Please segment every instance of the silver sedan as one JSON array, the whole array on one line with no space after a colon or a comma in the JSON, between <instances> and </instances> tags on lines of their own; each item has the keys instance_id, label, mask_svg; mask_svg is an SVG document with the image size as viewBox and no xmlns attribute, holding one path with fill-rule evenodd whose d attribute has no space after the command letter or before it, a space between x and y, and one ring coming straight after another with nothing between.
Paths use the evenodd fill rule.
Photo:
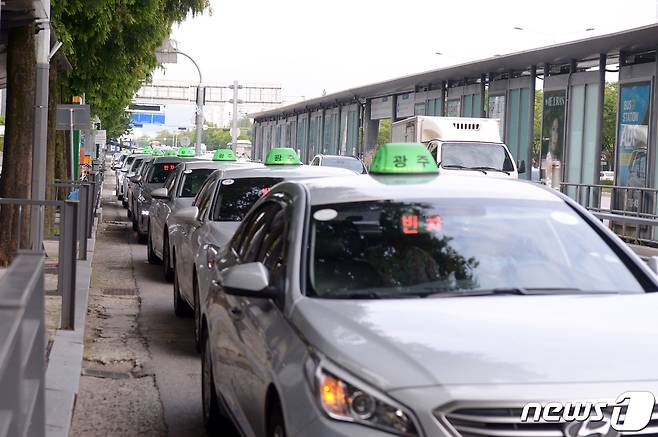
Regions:
<instances>
[{"instance_id":1,"label":"silver sedan","mask_svg":"<svg viewBox=\"0 0 658 437\"><path fill-rule=\"evenodd\" d=\"M440 175L425 182L407 176L332 178L280 183L254 205L230 241L202 266L213 285L200 293L204 421L211 431L223 417L230 417L245 436L321 436L325 437L444 436L595 435L593 429L576 422L573 433L563 433L565 422L521 421L522 407L528 402L595 400L608 401L631 389L658 393L658 350L654 347L657 337L658 278L619 238L576 203L560 194L526 182ZM649 435L658 427L658 417L648 405Z\"/></svg>"},{"instance_id":2,"label":"silver sedan","mask_svg":"<svg viewBox=\"0 0 658 437\"><path fill-rule=\"evenodd\" d=\"M180 209L190 207L197 193L211 173L217 169L238 167L245 169L256 164L225 161L183 161L176 166L176 170L170 174L165 182L164 187L156 189L151 192L152 200L148 215L147 240L147 252L149 262L154 264L163 263L163 272L166 280L171 281L173 277L173 272L168 224L170 216Z\"/></svg>"},{"instance_id":3,"label":"silver sedan","mask_svg":"<svg viewBox=\"0 0 658 437\"><path fill-rule=\"evenodd\" d=\"M269 191L271 187L284 180L327 177L341 175L346 176L354 174L347 170L328 167L315 167L299 165L267 165L254 168L244 169L233 168L217 171L211 175L204 186L199 192L191 207L179 210L172 218L173 226L169 226L174 269L174 310L179 316L191 312L195 315L194 338L198 345L200 327L199 290L203 290L203 298L210 282L207 276L207 265L228 242L244 216L258 199Z\"/></svg>"}]
</instances>

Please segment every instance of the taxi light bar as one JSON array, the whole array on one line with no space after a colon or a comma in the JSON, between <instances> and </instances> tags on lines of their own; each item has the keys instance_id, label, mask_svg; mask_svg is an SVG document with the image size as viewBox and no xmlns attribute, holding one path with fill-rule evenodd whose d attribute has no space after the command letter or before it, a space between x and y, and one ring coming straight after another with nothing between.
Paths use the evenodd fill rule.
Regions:
<instances>
[{"instance_id":1,"label":"taxi light bar","mask_svg":"<svg viewBox=\"0 0 658 437\"><path fill-rule=\"evenodd\" d=\"M214 153L212 159L214 161L237 161L235 154L232 149L217 149Z\"/></svg>"},{"instance_id":2,"label":"taxi light bar","mask_svg":"<svg viewBox=\"0 0 658 437\"><path fill-rule=\"evenodd\" d=\"M423 144L419 143L389 143L379 147L376 152L369 170L370 174L434 174L438 173L438 167L431 154Z\"/></svg>"},{"instance_id":3,"label":"taxi light bar","mask_svg":"<svg viewBox=\"0 0 658 437\"><path fill-rule=\"evenodd\" d=\"M147 146L144 147L143 152L143 153L148 154L152 154L154 149L152 147L147 145Z\"/></svg>"},{"instance_id":4,"label":"taxi light bar","mask_svg":"<svg viewBox=\"0 0 658 437\"><path fill-rule=\"evenodd\" d=\"M278 147L276 148L272 148L268 154L265 161L265 165L302 165L301 161L295 150L291 148Z\"/></svg>"},{"instance_id":5,"label":"taxi light bar","mask_svg":"<svg viewBox=\"0 0 658 437\"><path fill-rule=\"evenodd\" d=\"M189 147L181 147L178 152L177 156L182 158L183 157L195 157L195 150Z\"/></svg>"}]
</instances>

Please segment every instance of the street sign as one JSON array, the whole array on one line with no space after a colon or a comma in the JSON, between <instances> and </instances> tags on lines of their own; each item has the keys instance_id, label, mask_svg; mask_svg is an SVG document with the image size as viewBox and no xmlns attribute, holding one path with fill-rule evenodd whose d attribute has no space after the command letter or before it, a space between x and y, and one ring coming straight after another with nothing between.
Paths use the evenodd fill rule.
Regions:
<instances>
[{"instance_id":1,"label":"street sign","mask_svg":"<svg viewBox=\"0 0 658 437\"><path fill-rule=\"evenodd\" d=\"M73 130L82 130L89 129L91 124L90 109L89 105L67 104L57 105L56 122L56 126L57 130L71 130L71 110L73 113Z\"/></svg>"},{"instance_id":2,"label":"street sign","mask_svg":"<svg viewBox=\"0 0 658 437\"><path fill-rule=\"evenodd\" d=\"M184 147L188 147L191 143L190 138L186 136L182 136L180 139L181 145Z\"/></svg>"},{"instance_id":3,"label":"street sign","mask_svg":"<svg viewBox=\"0 0 658 437\"><path fill-rule=\"evenodd\" d=\"M97 130L96 133L95 140L95 144L105 145L107 143L107 139L106 130Z\"/></svg>"}]
</instances>

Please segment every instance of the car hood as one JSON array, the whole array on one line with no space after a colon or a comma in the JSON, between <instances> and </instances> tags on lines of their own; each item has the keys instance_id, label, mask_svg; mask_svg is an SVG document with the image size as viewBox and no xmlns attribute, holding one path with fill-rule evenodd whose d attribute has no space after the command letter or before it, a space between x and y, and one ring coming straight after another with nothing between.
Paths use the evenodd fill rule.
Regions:
<instances>
[{"instance_id":1,"label":"car hood","mask_svg":"<svg viewBox=\"0 0 658 437\"><path fill-rule=\"evenodd\" d=\"M474 170L458 169L448 169L441 167L439 170L440 174L458 175L462 176L475 177L484 177L500 179L518 179L518 173L512 171L509 175L505 173L496 171L488 170L487 169L486 174L481 171Z\"/></svg>"},{"instance_id":2,"label":"car hood","mask_svg":"<svg viewBox=\"0 0 658 437\"><path fill-rule=\"evenodd\" d=\"M291 316L298 330L314 348L327 355L329 359L385 390L406 387L451 384L500 384L658 380L658 348L653 347L658 337L658 319L655 308L658 304L658 293L627 295L511 296L424 298L389 300L340 300L301 298L297 303Z\"/></svg>"}]
</instances>

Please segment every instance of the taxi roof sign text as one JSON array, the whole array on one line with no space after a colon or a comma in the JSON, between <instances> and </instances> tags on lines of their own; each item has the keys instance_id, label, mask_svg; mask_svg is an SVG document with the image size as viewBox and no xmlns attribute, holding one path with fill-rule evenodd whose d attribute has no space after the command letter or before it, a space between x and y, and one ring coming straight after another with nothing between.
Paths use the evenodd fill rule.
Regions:
<instances>
[{"instance_id":1,"label":"taxi roof sign text","mask_svg":"<svg viewBox=\"0 0 658 437\"><path fill-rule=\"evenodd\" d=\"M438 168L431 154L423 144L419 143L389 143L379 147L376 152L369 170L370 174L431 174L438 173Z\"/></svg>"},{"instance_id":2,"label":"taxi roof sign text","mask_svg":"<svg viewBox=\"0 0 658 437\"><path fill-rule=\"evenodd\" d=\"M295 150L291 148L272 148L268 154L265 161L265 165L302 165L301 161Z\"/></svg>"},{"instance_id":3,"label":"taxi roof sign text","mask_svg":"<svg viewBox=\"0 0 658 437\"><path fill-rule=\"evenodd\" d=\"M215 161L237 161L235 154L232 149L218 149L214 152L212 160Z\"/></svg>"}]
</instances>

